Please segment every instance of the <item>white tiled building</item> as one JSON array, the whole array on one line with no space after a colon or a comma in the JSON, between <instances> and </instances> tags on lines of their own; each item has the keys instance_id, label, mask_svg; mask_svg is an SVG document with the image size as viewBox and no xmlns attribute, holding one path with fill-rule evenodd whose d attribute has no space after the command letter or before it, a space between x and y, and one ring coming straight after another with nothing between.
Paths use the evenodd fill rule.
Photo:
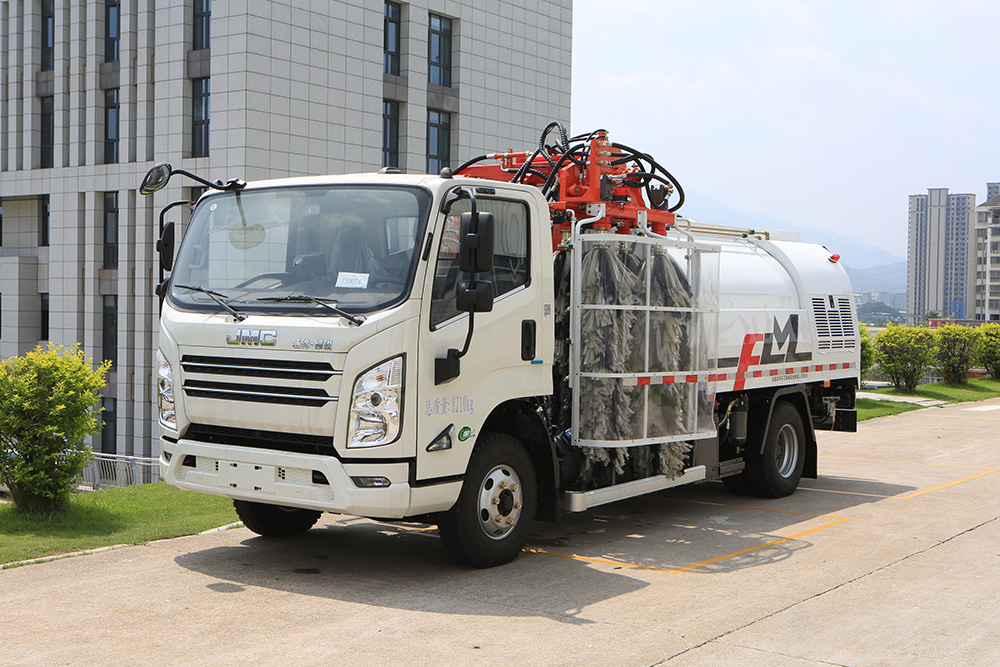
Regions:
<instances>
[{"instance_id":1,"label":"white tiled building","mask_svg":"<svg viewBox=\"0 0 1000 667\"><path fill-rule=\"evenodd\" d=\"M105 393L106 427L93 446L103 451L147 456L156 454L152 362L157 342L157 300L152 291L160 278L153 251L160 206L197 194L179 177L154 197L139 197L135 188L152 163L163 161L214 180L371 171L390 164L411 172L436 171L488 151L534 148L541 130L552 119L569 124L572 0L414 0L406 3L371 0L146 0L0 0L0 206L0 358L24 353L45 339L68 346L79 342L90 356L116 361Z\"/></svg>"},{"instance_id":2,"label":"white tiled building","mask_svg":"<svg viewBox=\"0 0 1000 667\"><path fill-rule=\"evenodd\" d=\"M1000 183L987 183L987 199L974 209L974 223L976 244L975 303L975 320L1000 321Z\"/></svg>"},{"instance_id":3,"label":"white tiled building","mask_svg":"<svg viewBox=\"0 0 1000 667\"><path fill-rule=\"evenodd\" d=\"M973 296L972 246L970 242L972 231L972 211L975 206L975 197L971 194L950 194L947 188L933 188L925 195L913 195L909 196L908 239L907 317L909 324L920 322L928 312L937 312L941 317L956 319L971 318L973 311Z\"/></svg>"}]
</instances>

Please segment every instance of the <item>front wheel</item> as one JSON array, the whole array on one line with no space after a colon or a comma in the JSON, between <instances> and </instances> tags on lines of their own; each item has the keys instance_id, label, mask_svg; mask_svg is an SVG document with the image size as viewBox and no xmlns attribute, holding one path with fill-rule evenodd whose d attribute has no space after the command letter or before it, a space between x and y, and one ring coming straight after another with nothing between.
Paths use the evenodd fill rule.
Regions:
<instances>
[{"instance_id":1,"label":"front wheel","mask_svg":"<svg viewBox=\"0 0 1000 667\"><path fill-rule=\"evenodd\" d=\"M285 507L239 500L233 500L234 507L241 520L247 528L259 535L270 537L285 537L302 533L310 529L319 519L321 512L312 510Z\"/></svg>"},{"instance_id":2,"label":"front wheel","mask_svg":"<svg viewBox=\"0 0 1000 667\"><path fill-rule=\"evenodd\" d=\"M524 546L530 524L534 517L537 500L537 482L531 459L519 441L505 434L490 433L482 435L473 452L458 500L453 507L442 515L439 524L439 533L445 547L456 560L470 566L484 568L504 564L514 559Z\"/></svg>"},{"instance_id":3,"label":"front wheel","mask_svg":"<svg viewBox=\"0 0 1000 667\"><path fill-rule=\"evenodd\" d=\"M790 403L782 402L774 409L761 454L748 458L746 473L755 494L761 496L774 498L787 496L794 492L801 478L805 456L805 434L800 412Z\"/></svg>"}]
</instances>

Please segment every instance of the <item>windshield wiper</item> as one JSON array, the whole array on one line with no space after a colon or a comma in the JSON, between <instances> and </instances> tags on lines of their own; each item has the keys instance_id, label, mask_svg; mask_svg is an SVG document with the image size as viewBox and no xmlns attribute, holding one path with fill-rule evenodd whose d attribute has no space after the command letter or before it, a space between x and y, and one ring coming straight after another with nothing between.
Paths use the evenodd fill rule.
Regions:
<instances>
[{"instance_id":1,"label":"windshield wiper","mask_svg":"<svg viewBox=\"0 0 1000 667\"><path fill-rule=\"evenodd\" d=\"M314 303L330 310L343 317L355 325L360 326L365 320L330 304L337 302L334 300L326 300L306 295L287 295L289 296L271 297L263 297L256 299L259 301L294 301L299 302L306 301Z\"/></svg>"},{"instance_id":2,"label":"windshield wiper","mask_svg":"<svg viewBox=\"0 0 1000 667\"><path fill-rule=\"evenodd\" d=\"M238 311L222 300L230 298L223 294L209 290L200 286L176 285L174 287L186 289L206 294L221 306L233 315L237 322L243 322L248 316L244 313Z\"/></svg>"}]
</instances>

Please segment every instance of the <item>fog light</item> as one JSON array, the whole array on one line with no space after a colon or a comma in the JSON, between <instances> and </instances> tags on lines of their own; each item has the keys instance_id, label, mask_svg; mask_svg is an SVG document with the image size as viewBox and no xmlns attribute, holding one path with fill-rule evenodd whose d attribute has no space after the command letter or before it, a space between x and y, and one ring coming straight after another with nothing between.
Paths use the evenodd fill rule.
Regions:
<instances>
[{"instance_id":1,"label":"fog light","mask_svg":"<svg viewBox=\"0 0 1000 667\"><path fill-rule=\"evenodd\" d=\"M389 479L385 477L360 476L351 478L355 485L361 488L382 488L389 487L391 483Z\"/></svg>"}]
</instances>

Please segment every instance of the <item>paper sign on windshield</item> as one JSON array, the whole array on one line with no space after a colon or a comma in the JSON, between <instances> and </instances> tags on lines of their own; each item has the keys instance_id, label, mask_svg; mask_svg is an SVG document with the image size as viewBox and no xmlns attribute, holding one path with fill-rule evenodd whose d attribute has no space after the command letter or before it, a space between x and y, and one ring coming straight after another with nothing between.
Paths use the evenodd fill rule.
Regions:
<instances>
[{"instance_id":1,"label":"paper sign on windshield","mask_svg":"<svg viewBox=\"0 0 1000 667\"><path fill-rule=\"evenodd\" d=\"M349 288L356 288L363 289L367 288L369 278L369 274L352 273L344 272L339 272L336 283L336 287Z\"/></svg>"}]
</instances>

